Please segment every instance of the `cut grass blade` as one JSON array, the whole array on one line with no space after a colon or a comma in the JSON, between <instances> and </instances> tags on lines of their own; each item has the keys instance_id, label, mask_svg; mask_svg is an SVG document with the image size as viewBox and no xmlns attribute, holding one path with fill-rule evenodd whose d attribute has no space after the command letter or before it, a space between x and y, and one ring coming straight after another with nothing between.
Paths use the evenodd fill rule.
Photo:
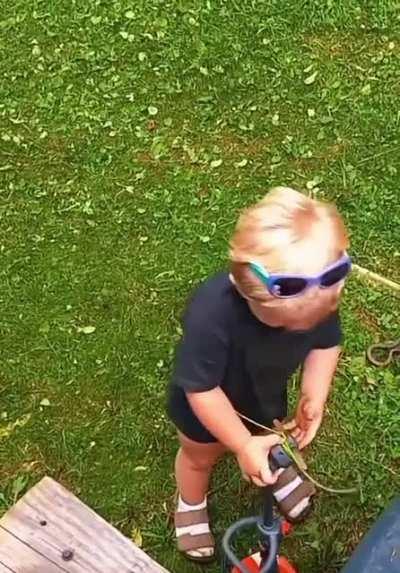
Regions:
<instances>
[{"instance_id":1,"label":"cut grass blade","mask_svg":"<svg viewBox=\"0 0 400 573\"><path fill-rule=\"evenodd\" d=\"M322 484L310 475L307 471L307 467L300 452L296 452L290 443L288 434L284 431L274 430L265 425L261 424L238 412L236 412L241 418L266 431L279 435L283 440L282 447L286 453L293 461L301 473L317 487L327 492L335 494L350 494L358 492L358 488L354 488L336 489Z\"/></svg>"}]
</instances>

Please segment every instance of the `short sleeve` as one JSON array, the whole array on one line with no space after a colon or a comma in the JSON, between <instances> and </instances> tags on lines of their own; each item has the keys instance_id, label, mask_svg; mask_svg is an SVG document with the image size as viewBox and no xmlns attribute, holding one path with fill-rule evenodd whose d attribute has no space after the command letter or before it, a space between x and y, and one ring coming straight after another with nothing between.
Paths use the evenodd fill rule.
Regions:
<instances>
[{"instance_id":1,"label":"short sleeve","mask_svg":"<svg viewBox=\"0 0 400 573\"><path fill-rule=\"evenodd\" d=\"M314 344L314 349L326 349L334 347L340 345L342 341L342 331L340 322L340 318L338 312L333 313L327 320L317 327L315 339Z\"/></svg>"},{"instance_id":2,"label":"short sleeve","mask_svg":"<svg viewBox=\"0 0 400 573\"><path fill-rule=\"evenodd\" d=\"M193 308L189 307L184 320L184 330L182 339L178 347L173 378L174 383L188 392L202 392L210 390L220 385L223 380L227 362L228 350L228 332L220 317L209 308L202 308L195 304Z\"/></svg>"}]
</instances>

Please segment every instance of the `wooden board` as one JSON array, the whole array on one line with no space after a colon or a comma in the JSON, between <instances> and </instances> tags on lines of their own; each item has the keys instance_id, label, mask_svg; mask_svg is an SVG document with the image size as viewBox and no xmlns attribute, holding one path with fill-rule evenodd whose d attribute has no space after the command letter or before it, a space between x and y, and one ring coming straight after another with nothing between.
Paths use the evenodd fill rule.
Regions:
<instances>
[{"instance_id":1,"label":"wooden board","mask_svg":"<svg viewBox=\"0 0 400 573\"><path fill-rule=\"evenodd\" d=\"M4 564L0 563L0 573L15 573L13 570L5 566Z\"/></svg>"},{"instance_id":2,"label":"wooden board","mask_svg":"<svg viewBox=\"0 0 400 573\"><path fill-rule=\"evenodd\" d=\"M45 478L25 495L0 521L0 573L85 573L169 573L141 550L64 488L50 478ZM66 553L70 552L71 559L65 561Z\"/></svg>"},{"instance_id":3,"label":"wooden board","mask_svg":"<svg viewBox=\"0 0 400 573\"><path fill-rule=\"evenodd\" d=\"M36 572L45 573L62 573L64 570L43 557L35 551L23 543L18 540L12 535L0 527L0 564L0 573L20 573L20 571L24 573L32 573ZM16 564L21 562L25 563L23 567L17 568ZM18 555L18 561L15 560Z\"/></svg>"}]
</instances>

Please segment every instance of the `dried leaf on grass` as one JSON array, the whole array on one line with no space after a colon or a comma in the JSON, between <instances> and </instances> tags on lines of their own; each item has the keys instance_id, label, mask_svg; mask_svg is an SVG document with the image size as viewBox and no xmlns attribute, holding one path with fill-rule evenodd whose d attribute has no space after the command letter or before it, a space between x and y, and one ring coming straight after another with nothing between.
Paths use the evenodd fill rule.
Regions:
<instances>
[{"instance_id":1,"label":"dried leaf on grass","mask_svg":"<svg viewBox=\"0 0 400 573\"><path fill-rule=\"evenodd\" d=\"M25 426L31 418L31 414L27 414L23 416L14 421L9 423L4 426L0 426L0 440L5 439L7 439L13 432L16 428Z\"/></svg>"}]
</instances>

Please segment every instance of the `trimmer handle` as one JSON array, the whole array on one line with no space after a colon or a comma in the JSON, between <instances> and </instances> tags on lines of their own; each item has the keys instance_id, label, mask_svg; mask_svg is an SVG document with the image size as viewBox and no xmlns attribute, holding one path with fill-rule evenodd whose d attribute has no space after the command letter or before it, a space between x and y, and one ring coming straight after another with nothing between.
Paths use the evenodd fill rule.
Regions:
<instances>
[{"instance_id":1,"label":"trimmer handle","mask_svg":"<svg viewBox=\"0 0 400 573\"><path fill-rule=\"evenodd\" d=\"M229 563L233 565L242 573L250 573L247 568L238 558L234 553L231 545L234 538L241 531L249 527L257 527L264 540L267 541L269 548L269 554L266 561L261 568L260 573L268 573L276 562L279 548L280 530L280 520L273 518L272 499L272 487L268 486L265 491L266 497L263 517L254 516L242 519L230 526L224 535L222 544L225 557L224 571L228 571ZM269 463L271 471L275 472L279 469L288 467L292 464L292 460L286 453L280 444L271 448L269 456ZM297 449L297 443L293 438L289 438L292 447Z\"/></svg>"},{"instance_id":2,"label":"trimmer handle","mask_svg":"<svg viewBox=\"0 0 400 573\"><path fill-rule=\"evenodd\" d=\"M277 471L278 469L285 468L289 467L293 462L280 444L271 448L269 456L269 464L272 471ZM289 436L289 441L291 446L295 449L299 448L295 439Z\"/></svg>"}]
</instances>

